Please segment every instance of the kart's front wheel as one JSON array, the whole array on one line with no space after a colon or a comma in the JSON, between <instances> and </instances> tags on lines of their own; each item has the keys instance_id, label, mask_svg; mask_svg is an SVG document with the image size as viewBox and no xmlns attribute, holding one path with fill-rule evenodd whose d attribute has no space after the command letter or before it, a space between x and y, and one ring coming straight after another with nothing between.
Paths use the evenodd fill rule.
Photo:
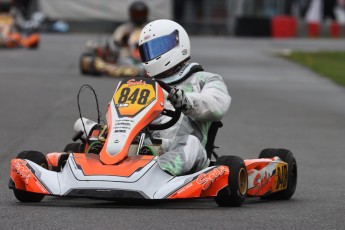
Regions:
<instances>
[{"instance_id":1,"label":"kart's front wheel","mask_svg":"<svg viewBox=\"0 0 345 230\"><path fill-rule=\"evenodd\" d=\"M295 192L297 184L297 164L296 160L293 155L292 152L286 149L265 149L260 152L259 158L272 158L277 156L282 160L288 164L288 178L287 188L283 190L266 196L261 197L259 198L263 199L287 200L291 198Z\"/></svg>"},{"instance_id":2,"label":"kart's front wheel","mask_svg":"<svg viewBox=\"0 0 345 230\"><path fill-rule=\"evenodd\" d=\"M48 163L46 158L44 154L40 152L36 151L23 151L18 154L16 158L29 160L39 165L44 168L48 169ZM45 195L37 193L34 193L22 190L17 189L13 189L14 194L17 199L18 200L22 202L39 202L43 199Z\"/></svg>"},{"instance_id":3,"label":"kart's front wheel","mask_svg":"<svg viewBox=\"0 0 345 230\"><path fill-rule=\"evenodd\" d=\"M235 156L222 156L217 159L215 165L223 165L229 167L230 173L228 179L228 186L223 189L219 191L215 199L217 204L220 206L233 207L238 207L242 205L245 200L247 194L248 186L248 176L247 172L246 167L242 158Z\"/></svg>"},{"instance_id":4,"label":"kart's front wheel","mask_svg":"<svg viewBox=\"0 0 345 230\"><path fill-rule=\"evenodd\" d=\"M88 75L99 76L100 74L95 65L95 60L96 56L94 54L88 53L83 53L80 57L79 61L79 65L80 73L83 75Z\"/></svg>"}]
</instances>

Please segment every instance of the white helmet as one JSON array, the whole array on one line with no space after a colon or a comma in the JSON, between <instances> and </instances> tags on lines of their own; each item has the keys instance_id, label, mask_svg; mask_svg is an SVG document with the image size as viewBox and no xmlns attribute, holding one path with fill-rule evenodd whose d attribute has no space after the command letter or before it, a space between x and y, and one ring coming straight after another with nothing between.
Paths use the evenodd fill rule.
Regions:
<instances>
[{"instance_id":1,"label":"white helmet","mask_svg":"<svg viewBox=\"0 0 345 230\"><path fill-rule=\"evenodd\" d=\"M156 76L184 62L190 58L191 52L189 36L182 26L171 20L162 19L148 23L142 30L139 39L139 47L141 59L145 69L150 77Z\"/></svg>"}]
</instances>

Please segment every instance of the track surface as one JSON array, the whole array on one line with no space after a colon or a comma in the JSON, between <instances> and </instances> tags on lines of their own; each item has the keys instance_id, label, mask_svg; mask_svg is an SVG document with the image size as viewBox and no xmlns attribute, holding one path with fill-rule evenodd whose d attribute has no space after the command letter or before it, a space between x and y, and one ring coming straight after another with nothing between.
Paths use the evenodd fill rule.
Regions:
<instances>
[{"instance_id":1,"label":"track surface","mask_svg":"<svg viewBox=\"0 0 345 230\"><path fill-rule=\"evenodd\" d=\"M44 152L61 151L66 143L71 142L74 121L78 118L76 98L80 86L85 83L92 85L98 94L101 108L104 112L106 107L118 80L105 77L99 79L81 76L78 70L78 59L86 41L96 37L92 35L56 36L44 35L39 51L22 50L0 51L0 192L0 229L170 229L332 229L345 229L345 184L344 156L345 144L345 90L301 67L276 57L273 52L286 48L295 48L307 50L328 49L345 49L344 41L324 40L300 40L284 41L217 38L209 37L192 39L193 59L203 65L209 71L219 73L224 77L233 99L230 111L223 119L225 125L217 139L220 154L238 155L244 158L256 158L262 149L268 147L279 147L291 149L297 159L299 170L298 186L294 197L289 201L262 201L258 199L249 199L241 208L218 208L213 200L200 200L156 203L143 205L126 205L109 202L80 199L66 199L47 197L40 204L23 204L16 201L11 191L7 188L10 159L20 151L32 149ZM91 93L85 92L81 103L83 115L92 118L96 117L95 104Z\"/></svg>"}]
</instances>

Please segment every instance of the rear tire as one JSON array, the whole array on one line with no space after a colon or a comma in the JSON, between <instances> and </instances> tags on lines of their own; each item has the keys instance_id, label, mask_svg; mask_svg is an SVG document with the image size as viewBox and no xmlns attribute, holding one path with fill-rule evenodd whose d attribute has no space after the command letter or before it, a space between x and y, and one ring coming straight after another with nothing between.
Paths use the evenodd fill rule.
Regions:
<instances>
[{"instance_id":1,"label":"rear tire","mask_svg":"<svg viewBox=\"0 0 345 230\"><path fill-rule=\"evenodd\" d=\"M47 169L48 167L47 159L43 153L36 151L24 151L20 153L19 153L16 158L23 159L27 159L41 166L42 167ZM46 196L38 193L34 193L22 190L17 189L13 189L14 194L17 199L22 202L39 202Z\"/></svg>"},{"instance_id":2,"label":"rear tire","mask_svg":"<svg viewBox=\"0 0 345 230\"><path fill-rule=\"evenodd\" d=\"M282 160L288 164L288 183L287 188L283 190L273 194L261 197L260 196L261 199L278 200L288 200L292 197L295 192L297 185L297 163L291 151L286 149L265 149L260 152L259 158L272 158L277 156Z\"/></svg>"},{"instance_id":3,"label":"rear tire","mask_svg":"<svg viewBox=\"0 0 345 230\"><path fill-rule=\"evenodd\" d=\"M230 171L228 182L228 186L225 188L219 191L215 199L216 203L220 206L229 207L238 207L242 205L245 200L247 194L248 186L248 177L246 167L242 158L235 156L222 156L217 159L215 165L221 165L228 166Z\"/></svg>"}]
</instances>

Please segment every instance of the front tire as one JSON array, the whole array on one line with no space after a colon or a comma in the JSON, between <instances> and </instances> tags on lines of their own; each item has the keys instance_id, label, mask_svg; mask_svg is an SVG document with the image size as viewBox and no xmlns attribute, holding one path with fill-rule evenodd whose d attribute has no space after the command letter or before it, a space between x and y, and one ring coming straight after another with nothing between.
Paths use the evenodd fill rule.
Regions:
<instances>
[{"instance_id":1,"label":"front tire","mask_svg":"<svg viewBox=\"0 0 345 230\"><path fill-rule=\"evenodd\" d=\"M27 159L39 165L44 168L48 169L48 163L46 158L44 154L40 152L36 151L23 151L18 154L16 158L23 159ZM22 202L39 202L46 196L38 193L34 193L22 190L17 189L13 189L14 194L17 199L18 200Z\"/></svg>"},{"instance_id":2,"label":"front tire","mask_svg":"<svg viewBox=\"0 0 345 230\"><path fill-rule=\"evenodd\" d=\"M221 165L228 166L230 171L228 182L228 186L220 191L218 193L215 199L217 204L220 206L229 207L238 207L242 205L245 200L247 194L248 186L248 176L247 172L246 167L242 158L235 156L222 156L217 159L215 165Z\"/></svg>"},{"instance_id":3,"label":"front tire","mask_svg":"<svg viewBox=\"0 0 345 230\"><path fill-rule=\"evenodd\" d=\"M292 152L286 149L265 149L260 152L259 158L272 158L277 156L282 160L288 164L288 183L287 188L281 191L274 193L273 194L261 197L261 199L265 199L284 200L288 200L292 197L295 192L297 185L297 163L295 158L294 157Z\"/></svg>"}]
</instances>

